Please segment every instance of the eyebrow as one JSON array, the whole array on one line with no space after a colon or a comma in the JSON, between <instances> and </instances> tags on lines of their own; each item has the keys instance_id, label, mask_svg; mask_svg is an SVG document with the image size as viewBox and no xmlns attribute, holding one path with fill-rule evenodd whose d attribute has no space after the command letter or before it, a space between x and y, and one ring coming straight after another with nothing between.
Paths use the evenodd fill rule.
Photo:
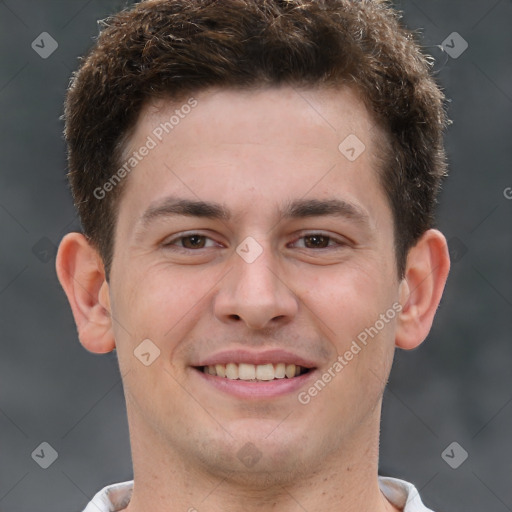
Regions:
<instances>
[{"instance_id":1,"label":"eyebrow","mask_svg":"<svg viewBox=\"0 0 512 512\"><path fill-rule=\"evenodd\" d=\"M282 214L282 218L304 218L320 216L327 216L344 217L359 223L369 223L369 217L367 213L363 211L360 207L352 203L338 199L322 200L312 199L308 200L300 199L302 200L291 201Z\"/></svg>"},{"instance_id":2,"label":"eyebrow","mask_svg":"<svg viewBox=\"0 0 512 512\"><path fill-rule=\"evenodd\" d=\"M227 220L232 216L227 208L217 203L184 199L169 197L148 208L140 218L139 223L146 227L151 222L159 218L163 218L177 215L182 216L187 216L223 220Z\"/></svg>"},{"instance_id":3,"label":"eyebrow","mask_svg":"<svg viewBox=\"0 0 512 512\"><path fill-rule=\"evenodd\" d=\"M218 203L169 197L149 207L140 218L138 222L141 226L146 227L152 222L158 219L174 216L187 216L226 221L232 218L231 212L224 206ZM369 215L355 204L337 199L320 200L316 199L301 199L289 202L279 216L280 219L307 218L321 216L330 216L346 218L358 223L369 224Z\"/></svg>"}]
</instances>

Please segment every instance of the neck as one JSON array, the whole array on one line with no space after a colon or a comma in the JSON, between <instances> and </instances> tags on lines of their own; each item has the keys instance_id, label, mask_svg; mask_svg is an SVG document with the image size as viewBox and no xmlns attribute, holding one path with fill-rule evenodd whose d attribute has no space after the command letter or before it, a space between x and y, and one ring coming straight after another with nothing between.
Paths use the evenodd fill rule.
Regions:
<instances>
[{"instance_id":1,"label":"neck","mask_svg":"<svg viewBox=\"0 0 512 512\"><path fill-rule=\"evenodd\" d=\"M221 512L254 512L263 510L278 510L282 512L310 511L321 510L325 512L396 512L400 510L389 503L380 490L378 483L378 445L380 409L366 426L360 426L354 438L331 449L332 445L327 446L319 461L304 461L286 472L258 471L226 471L221 464L214 466L204 461L192 460L148 428L146 424L135 417L129 417L134 475L134 489L131 501L125 512L142 512L146 510L161 512L169 510L170 504L174 510Z\"/></svg>"}]
</instances>

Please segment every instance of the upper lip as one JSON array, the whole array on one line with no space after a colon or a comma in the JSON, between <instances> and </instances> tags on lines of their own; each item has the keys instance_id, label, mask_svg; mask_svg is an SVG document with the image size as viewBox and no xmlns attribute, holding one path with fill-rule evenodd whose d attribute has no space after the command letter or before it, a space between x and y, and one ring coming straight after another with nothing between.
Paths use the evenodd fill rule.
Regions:
<instances>
[{"instance_id":1,"label":"upper lip","mask_svg":"<svg viewBox=\"0 0 512 512\"><path fill-rule=\"evenodd\" d=\"M294 364L306 368L315 368L317 364L305 358L282 349L275 349L256 352L247 351L246 349L233 350L223 351L210 356L202 360L199 363L191 365L196 367L207 366L212 366L217 364L240 363L251 364L256 365L285 363L286 364Z\"/></svg>"}]
</instances>

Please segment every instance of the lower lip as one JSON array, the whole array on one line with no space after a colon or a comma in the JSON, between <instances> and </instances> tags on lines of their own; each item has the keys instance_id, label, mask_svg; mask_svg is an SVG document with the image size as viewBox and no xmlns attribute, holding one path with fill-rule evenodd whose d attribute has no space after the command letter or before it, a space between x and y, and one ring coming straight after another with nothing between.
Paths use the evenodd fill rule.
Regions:
<instances>
[{"instance_id":1,"label":"lower lip","mask_svg":"<svg viewBox=\"0 0 512 512\"><path fill-rule=\"evenodd\" d=\"M219 377L204 373L203 371L193 368L194 372L207 383L224 392L239 398L269 398L281 396L296 392L315 376L316 370L312 370L299 376L291 378L276 379L269 381L252 382L240 380L229 379L225 377Z\"/></svg>"}]
</instances>

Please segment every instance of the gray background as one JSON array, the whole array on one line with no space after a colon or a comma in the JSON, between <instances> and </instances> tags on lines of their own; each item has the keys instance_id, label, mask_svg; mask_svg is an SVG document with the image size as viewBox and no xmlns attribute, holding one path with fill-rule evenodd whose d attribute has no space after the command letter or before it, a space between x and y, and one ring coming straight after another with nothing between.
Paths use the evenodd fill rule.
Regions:
<instances>
[{"instance_id":1,"label":"gray background","mask_svg":"<svg viewBox=\"0 0 512 512\"><path fill-rule=\"evenodd\" d=\"M512 300L512 237L510 233L512 201L505 198L504 190L512 186L511 160L512 86L512 2L508 0L396 1L409 27L422 29L421 40L435 58L439 79L451 101L449 114L454 123L447 135L451 175L440 198L439 227L448 237L454 262L443 301L428 341L413 352L398 351L384 404L381 445L381 473L413 481L427 505L438 512L512 511L512 345L510 341ZM131 478L129 447L121 383L114 355L92 356L80 346L69 306L56 278L53 261L57 244L65 233L79 228L65 179L66 165L61 120L63 97L78 56L84 53L97 33L97 21L127 4L119 0L4 0L0 2L0 230L2 237L0 284L0 511L80 511L95 492L106 484ZM452 32L458 32L470 45L456 60L438 48ZM45 471L30 455L44 441L58 451L58 459ZM470 455L458 469L452 469L441 455L454 440ZM58 42L57 50L44 60L30 45L44 31ZM451 454L456 463L462 452L457 448Z\"/></svg>"}]
</instances>

